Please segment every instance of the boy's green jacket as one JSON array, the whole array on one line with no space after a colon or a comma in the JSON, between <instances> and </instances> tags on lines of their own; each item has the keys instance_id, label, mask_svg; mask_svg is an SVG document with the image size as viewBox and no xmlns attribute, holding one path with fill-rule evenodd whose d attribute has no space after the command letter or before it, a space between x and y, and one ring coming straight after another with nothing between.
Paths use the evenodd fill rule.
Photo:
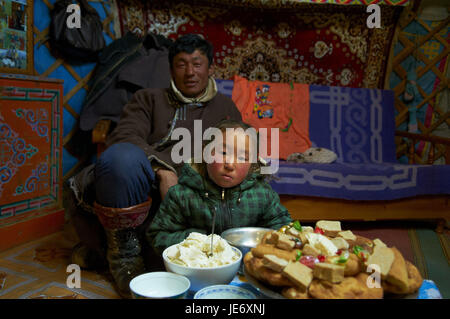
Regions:
<instances>
[{"instance_id":1,"label":"boy's green jacket","mask_svg":"<svg viewBox=\"0 0 450 319\"><path fill-rule=\"evenodd\" d=\"M215 184L203 173L200 165L192 164L184 164L177 185L170 188L152 222L146 232L147 239L157 253L161 253L165 248L183 241L192 231L210 235L215 211L215 226L214 233L219 235L227 229L238 227L263 227L277 229L288 224L292 221L288 211L280 202L279 196L263 178L260 173L252 173L247 176L242 183L232 188L223 189Z\"/></svg>"}]
</instances>

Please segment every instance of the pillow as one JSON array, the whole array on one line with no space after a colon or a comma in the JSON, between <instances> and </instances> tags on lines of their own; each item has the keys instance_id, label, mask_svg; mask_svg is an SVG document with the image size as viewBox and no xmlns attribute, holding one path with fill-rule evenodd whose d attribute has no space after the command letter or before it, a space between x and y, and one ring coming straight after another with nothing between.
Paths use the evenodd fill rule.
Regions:
<instances>
[{"instance_id":1,"label":"pillow","mask_svg":"<svg viewBox=\"0 0 450 319\"><path fill-rule=\"evenodd\" d=\"M309 86L305 84L291 83L276 83L257 81L251 81L239 76L235 76L232 94L232 99L241 113L243 121L252 126L260 132L262 128L267 128L266 152L262 148L260 143L260 156L264 158L285 159L291 154L295 152L302 153L311 147L311 142L309 138ZM278 141L275 135L273 142L271 128L278 128ZM272 146L275 148L272 153ZM278 148L278 153L276 150L276 145Z\"/></svg>"}]
</instances>

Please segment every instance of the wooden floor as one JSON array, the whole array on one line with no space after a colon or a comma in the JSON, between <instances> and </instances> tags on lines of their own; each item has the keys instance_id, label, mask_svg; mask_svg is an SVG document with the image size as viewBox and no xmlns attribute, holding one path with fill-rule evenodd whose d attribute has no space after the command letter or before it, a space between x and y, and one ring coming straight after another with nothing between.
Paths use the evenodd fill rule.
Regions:
<instances>
[{"instance_id":1,"label":"wooden floor","mask_svg":"<svg viewBox=\"0 0 450 319\"><path fill-rule=\"evenodd\" d=\"M80 275L80 288L76 288L77 281L73 270L67 269L70 264L70 256L72 248L76 243L66 232L62 231L43 238L8 250L0 253L0 299L110 299L121 298L114 290L109 272L100 273L81 270Z\"/></svg>"}]
</instances>

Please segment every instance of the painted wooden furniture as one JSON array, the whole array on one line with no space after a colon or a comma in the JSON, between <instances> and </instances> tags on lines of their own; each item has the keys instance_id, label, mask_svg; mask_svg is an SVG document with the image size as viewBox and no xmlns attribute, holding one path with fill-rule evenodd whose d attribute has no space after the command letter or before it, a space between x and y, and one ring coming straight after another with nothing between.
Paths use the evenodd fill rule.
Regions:
<instances>
[{"instance_id":1,"label":"painted wooden furniture","mask_svg":"<svg viewBox=\"0 0 450 319\"><path fill-rule=\"evenodd\" d=\"M38 77L24 76L0 75L0 86L2 90L0 100L0 251L25 242L47 235L60 229L64 222L64 210L62 204L62 109L63 81Z\"/></svg>"}]
</instances>

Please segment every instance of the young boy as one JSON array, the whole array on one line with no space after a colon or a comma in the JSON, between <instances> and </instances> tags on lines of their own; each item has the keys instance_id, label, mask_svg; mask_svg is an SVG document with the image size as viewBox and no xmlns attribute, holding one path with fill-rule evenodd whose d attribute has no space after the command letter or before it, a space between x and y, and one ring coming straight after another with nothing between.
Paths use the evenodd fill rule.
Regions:
<instances>
[{"instance_id":1,"label":"young boy","mask_svg":"<svg viewBox=\"0 0 450 319\"><path fill-rule=\"evenodd\" d=\"M203 162L199 164L185 164L182 169L178 184L170 188L146 233L147 239L157 253L161 254L164 249L174 244L180 243L192 232L211 234L213 220L215 220L215 234L220 234L229 228L242 227L264 227L276 229L291 222L291 218L286 208L281 205L278 195L264 179L259 170L259 163L250 163L250 146L258 146L251 144L256 142L243 132L251 127L244 123L230 120L219 122L217 128L222 132L223 140L222 154L212 153L214 161ZM226 130L240 128L243 130Z\"/></svg>"}]
</instances>

